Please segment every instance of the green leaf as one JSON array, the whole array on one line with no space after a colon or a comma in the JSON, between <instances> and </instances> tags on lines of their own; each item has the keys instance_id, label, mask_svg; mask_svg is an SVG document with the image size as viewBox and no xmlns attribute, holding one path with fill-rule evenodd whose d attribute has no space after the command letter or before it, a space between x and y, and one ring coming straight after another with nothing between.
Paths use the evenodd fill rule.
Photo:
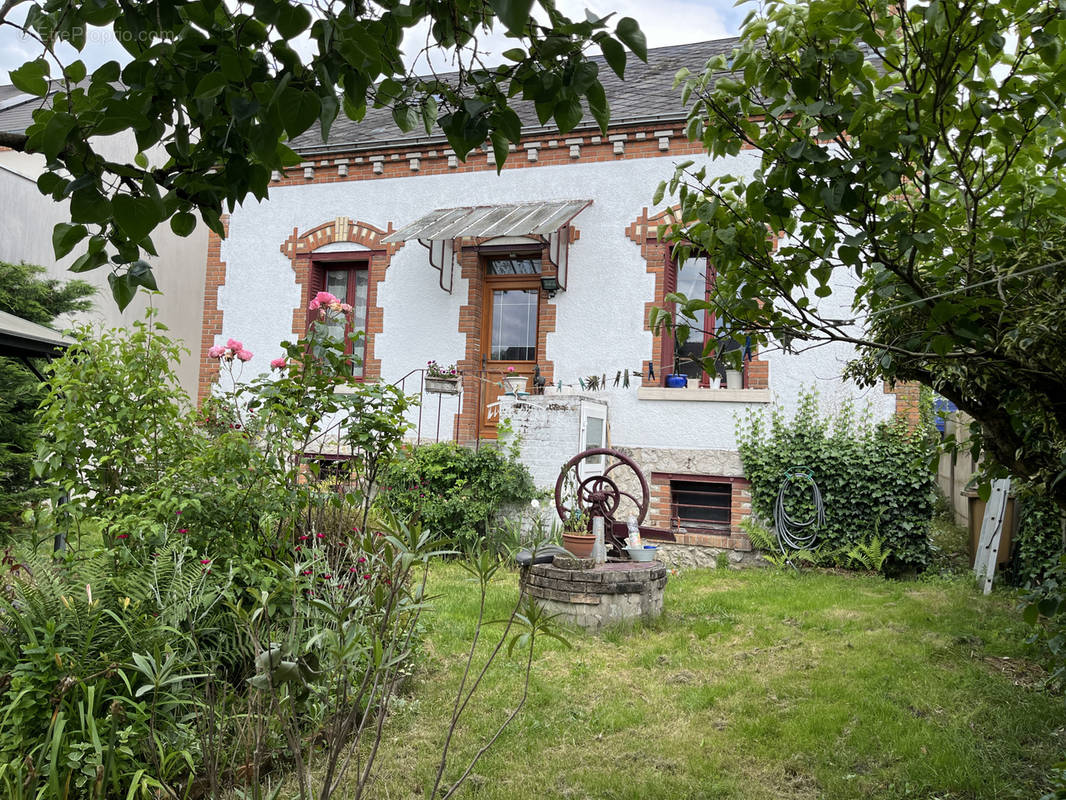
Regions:
<instances>
[{"instance_id":1,"label":"green leaf","mask_svg":"<svg viewBox=\"0 0 1066 800\"><path fill-rule=\"evenodd\" d=\"M580 102L575 98L565 98L556 104L554 110L553 115L561 133L565 133L571 130L581 121L583 114Z\"/></svg>"},{"instance_id":2,"label":"green leaf","mask_svg":"<svg viewBox=\"0 0 1066 800\"><path fill-rule=\"evenodd\" d=\"M50 70L48 62L42 58L24 64L9 73L10 80L14 86L24 92L38 96L45 96L48 92L49 85L47 80Z\"/></svg>"},{"instance_id":3,"label":"green leaf","mask_svg":"<svg viewBox=\"0 0 1066 800\"><path fill-rule=\"evenodd\" d=\"M124 310L133 299L136 289L131 284L127 274L120 275L113 273L108 275L108 281L112 290L112 294L120 310Z\"/></svg>"},{"instance_id":4,"label":"green leaf","mask_svg":"<svg viewBox=\"0 0 1066 800\"><path fill-rule=\"evenodd\" d=\"M647 62L647 45L646 38L635 19L628 17L624 17L619 22L616 28L616 36L636 55L643 61Z\"/></svg>"},{"instance_id":5,"label":"green leaf","mask_svg":"<svg viewBox=\"0 0 1066 800\"><path fill-rule=\"evenodd\" d=\"M212 71L203 77L197 84L193 94L194 99L200 100L205 99L209 99L218 96L225 88L228 84L228 80L221 71Z\"/></svg>"},{"instance_id":6,"label":"green leaf","mask_svg":"<svg viewBox=\"0 0 1066 800\"><path fill-rule=\"evenodd\" d=\"M278 15L275 24L277 30L284 39L292 39L305 31L311 23L311 15L305 6L299 3L291 3L287 1L277 4Z\"/></svg>"},{"instance_id":7,"label":"green leaf","mask_svg":"<svg viewBox=\"0 0 1066 800\"><path fill-rule=\"evenodd\" d=\"M76 60L67 66L64 70L65 77L72 82L77 83L82 81L86 76L86 68L84 63L80 60Z\"/></svg>"},{"instance_id":8,"label":"green leaf","mask_svg":"<svg viewBox=\"0 0 1066 800\"><path fill-rule=\"evenodd\" d=\"M506 136L500 131L494 131L490 138L496 162L497 172L501 171L509 153L509 142Z\"/></svg>"},{"instance_id":9,"label":"green leaf","mask_svg":"<svg viewBox=\"0 0 1066 800\"><path fill-rule=\"evenodd\" d=\"M602 85L597 79L589 88L586 94L590 111L600 128L602 133L606 135L610 119L610 111Z\"/></svg>"},{"instance_id":10,"label":"green leaf","mask_svg":"<svg viewBox=\"0 0 1066 800\"><path fill-rule=\"evenodd\" d=\"M152 291L158 291L158 287L150 264L143 260L139 260L132 265L128 271L128 281L133 286L140 286Z\"/></svg>"},{"instance_id":11,"label":"green leaf","mask_svg":"<svg viewBox=\"0 0 1066 800\"><path fill-rule=\"evenodd\" d=\"M616 40L609 37L604 37L599 43L600 47L605 59L612 70L620 79L624 79L624 75L627 58L626 52L623 46Z\"/></svg>"},{"instance_id":12,"label":"green leaf","mask_svg":"<svg viewBox=\"0 0 1066 800\"><path fill-rule=\"evenodd\" d=\"M317 95L309 91L301 91L289 87L283 92L278 106L285 129L290 139L294 139L309 128L319 117L321 110L321 103Z\"/></svg>"},{"instance_id":13,"label":"green leaf","mask_svg":"<svg viewBox=\"0 0 1066 800\"><path fill-rule=\"evenodd\" d=\"M496 15L508 30L513 33L521 34L529 21L533 5L533 0L489 0Z\"/></svg>"},{"instance_id":14,"label":"green leaf","mask_svg":"<svg viewBox=\"0 0 1066 800\"><path fill-rule=\"evenodd\" d=\"M57 259L64 258L87 234L86 226L79 224L59 223L54 227L52 239L54 252Z\"/></svg>"},{"instance_id":15,"label":"green leaf","mask_svg":"<svg viewBox=\"0 0 1066 800\"><path fill-rule=\"evenodd\" d=\"M178 212L170 219L170 225L173 232L177 235L183 237L189 236L196 228L196 216L190 212Z\"/></svg>"},{"instance_id":16,"label":"green leaf","mask_svg":"<svg viewBox=\"0 0 1066 800\"><path fill-rule=\"evenodd\" d=\"M138 243L148 235L160 221L158 210L154 202L148 197L137 197L119 194L112 199L112 210L116 224L128 237L131 242Z\"/></svg>"},{"instance_id":17,"label":"green leaf","mask_svg":"<svg viewBox=\"0 0 1066 800\"><path fill-rule=\"evenodd\" d=\"M329 132L339 112L340 104L336 96L332 94L328 94L320 98L321 106L319 116L322 140L328 141Z\"/></svg>"}]
</instances>

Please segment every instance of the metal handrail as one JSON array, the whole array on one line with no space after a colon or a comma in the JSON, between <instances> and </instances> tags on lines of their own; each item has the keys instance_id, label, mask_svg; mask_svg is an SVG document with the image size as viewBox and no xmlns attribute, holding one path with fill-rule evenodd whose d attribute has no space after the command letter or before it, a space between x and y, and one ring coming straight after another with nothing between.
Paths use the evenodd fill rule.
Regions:
<instances>
[{"instance_id":1,"label":"metal handrail","mask_svg":"<svg viewBox=\"0 0 1066 800\"><path fill-rule=\"evenodd\" d=\"M342 436L340 434L348 418L343 418L324 430L308 441L306 452L321 456L333 455L338 458L344 457L341 451ZM419 399L419 407L418 420L416 426L416 444L422 444L423 413L425 408L425 382L426 368L415 368L389 384L398 387L401 392L406 393L406 381L417 373L419 381L417 394ZM333 453L314 449L314 445L324 442L335 433L336 448ZM443 395L439 395L438 399L436 424L434 441L440 442L440 428L443 400ZM457 419L461 414L463 398L462 393L458 395Z\"/></svg>"}]
</instances>

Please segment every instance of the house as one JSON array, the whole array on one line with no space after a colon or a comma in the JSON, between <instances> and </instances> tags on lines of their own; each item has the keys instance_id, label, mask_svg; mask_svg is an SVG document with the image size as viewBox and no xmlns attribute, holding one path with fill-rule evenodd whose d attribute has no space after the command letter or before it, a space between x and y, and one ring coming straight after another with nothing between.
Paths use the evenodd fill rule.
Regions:
<instances>
[{"instance_id":1,"label":"house","mask_svg":"<svg viewBox=\"0 0 1066 800\"><path fill-rule=\"evenodd\" d=\"M207 245L206 227L201 225L187 238L178 237L162 225L152 236L160 256L150 258L162 294L151 297L141 291L124 311L120 311L112 297L105 268L73 276L68 267L81 254L78 249L57 261L52 245L53 227L60 222L69 222L68 203L56 201L40 192L35 182L45 169L44 156L0 148L0 212L3 234L0 238L0 261L35 264L45 268L46 277L61 280L77 277L89 282L97 288L91 311L75 313L55 324L60 327L65 323L92 323L107 327L123 327L143 318L146 306L150 303L158 310L157 319L168 327L170 336L183 341L190 353L175 367L179 383L190 397L196 397L199 369L198 347L201 335L205 256ZM32 122L32 112L45 101L9 85L0 87L0 132L23 133ZM130 162L138 151L132 135L117 135L93 141L99 152Z\"/></svg>"},{"instance_id":2,"label":"house","mask_svg":"<svg viewBox=\"0 0 1066 800\"><path fill-rule=\"evenodd\" d=\"M685 111L671 83L679 67L701 68L712 55L731 52L735 39L651 49L647 64L630 64L624 84L600 68L613 118L607 135L588 124L562 136L523 108L524 134L499 175L490 146L459 161L442 137L398 133L386 111L371 111L360 125L338 119L327 143L310 133L293 142L304 163L273 177L269 201L246 204L226 219L227 238L209 242L204 301L200 397L219 379L218 362L205 356L210 347L234 336L262 358L249 363L264 372L284 339L293 340L306 329L308 301L324 288L355 305L355 326L365 331L357 377L396 383L418 393L427 362L456 363L464 376L460 395L426 395L415 425L420 440L453 439L470 445L497 437L503 419L509 435L520 434L521 454L540 486L553 487L562 463L586 447L607 444L630 455L651 488L647 526L674 532L677 545L696 563L727 548L738 561L750 547L739 526L750 504L734 434L735 417L749 409L792 408L802 387L817 387L830 401L846 396L872 404L876 418L916 413L916 396L861 389L839 378L850 349L826 346L797 356L775 351L749 353L739 388L714 388L715 380L690 367L692 389L665 388L662 378L672 371L675 344L648 329L649 310L675 288L693 296L714 279L712 269L693 261L679 272L656 233L664 209L648 208L655 187L683 159L707 160L700 146L685 137ZM546 394L501 397L503 377L542 377ZM757 166L753 153L709 163L710 172L748 174Z\"/></svg>"}]
</instances>

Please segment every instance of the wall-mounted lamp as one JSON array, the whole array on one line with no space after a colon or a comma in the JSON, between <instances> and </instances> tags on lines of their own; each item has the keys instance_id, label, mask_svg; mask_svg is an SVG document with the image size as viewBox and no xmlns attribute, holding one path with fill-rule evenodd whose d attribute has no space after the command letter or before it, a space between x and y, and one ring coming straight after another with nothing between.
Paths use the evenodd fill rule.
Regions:
<instances>
[{"instance_id":1,"label":"wall-mounted lamp","mask_svg":"<svg viewBox=\"0 0 1066 800\"><path fill-rule=\"evenodd\" d=\"M562 289L556 276L542 276L540 280L542 289L547 293L548 297L554 297L557 292Z\"/></svg>"}]
</instances>

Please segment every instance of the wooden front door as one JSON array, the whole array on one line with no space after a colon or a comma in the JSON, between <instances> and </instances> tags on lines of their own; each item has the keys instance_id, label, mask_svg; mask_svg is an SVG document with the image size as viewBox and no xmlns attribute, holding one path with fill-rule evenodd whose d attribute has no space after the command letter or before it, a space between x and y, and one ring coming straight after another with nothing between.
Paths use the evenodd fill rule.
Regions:
<instances>
[{"instance_id":1,"label":"wooden front door","mask_svg":"<svg viewBox=\"0 0 1066 800\"><path fill-rule=\"evenodd\" d=\"M500 396L505 390L501 385L508 376L526 377L526 391L531 391L535 366L538 360L538 323L540 298L539 259L493 259L487 265L485 283L481 351L484 376L481 413L481 435L485 438L495 438ZM523 269L529 269L535 264L536 272L497 274L504 269Z\"/></svg>"}]
</instances>

